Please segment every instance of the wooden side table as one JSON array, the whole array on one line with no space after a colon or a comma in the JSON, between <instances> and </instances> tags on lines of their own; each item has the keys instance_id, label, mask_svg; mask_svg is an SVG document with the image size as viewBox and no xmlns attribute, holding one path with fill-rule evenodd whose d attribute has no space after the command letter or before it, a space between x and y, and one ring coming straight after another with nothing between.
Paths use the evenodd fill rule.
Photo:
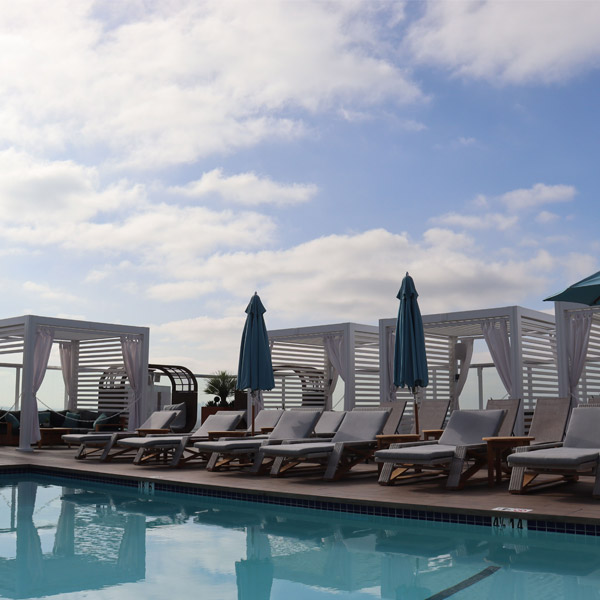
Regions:
<instances>
[{"instance_id":1,"label":"wooden side table","mask_svg":"<svg viewBox=\"0 0 600 600\"><path fill-rule=\"evenodd\" d=\"M423 438L425 441L432 440L437 440L440 438L444 431L443 429L424 429L422 430Z\"/></svg>"},{"instance_id":2,"label":"wooden side table","mask_svg":"<svg viewBox=\"0 0 600 600\"><path fill-rule=\"evenodd\" d=\"M37 444L38 449L44 446L62 445L62 435L65 435L71 433L71 428L66 428L52 427L50 428L40 428L40 433L41 437Z\"/></svg>"},{"instance_id":3,"label":"wooden side table","mask_svg":"<svg viewBox=\"0 0 600 600\"><path fill-rule=\"evenodd\" d=\"M502 476L502 460L506 452L520 446L529 446L531 441L536 438L528 436L502 436L500 437L488 437L482 438L487 444L488 478L488 484L491 488L496 484L501 482Z\"/></svg>"}]
</instances>

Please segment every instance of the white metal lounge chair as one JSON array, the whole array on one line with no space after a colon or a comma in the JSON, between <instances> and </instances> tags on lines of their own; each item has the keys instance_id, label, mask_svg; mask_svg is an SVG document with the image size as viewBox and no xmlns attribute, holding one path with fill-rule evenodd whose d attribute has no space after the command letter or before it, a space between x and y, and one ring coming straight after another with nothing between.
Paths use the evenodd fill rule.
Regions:
<instances>
[{"instance_id":1,"label":"white metal lounge chair","mask_svg":"<svg viewBox=\"0 0 600 600\"><path fill-rule=\"evenodd\" d=\"M367 410L365 411L351 411L347 413L338 430L330 441L310 440L276 446L264 445L259 449L252 471L260 470L264 458L274 458L270 476L280 476L295 468L310 465L325 468L324 480L337 480L347 473L353 466L372 457L376 447L376 435L380 434L389 417L389 410Z\"/></svg>"},{"instance_id":2,"label":"white metal lounge chair","mask_svg":"<svg viewBox=\"0 0 600 600\"><path fill-rule=\"evenodd\" d=\"M277 444L285 441L308 437L313 432L315 425L321 414L321 410L304 410L300 411L285 411L281 418L269 436L265 439L248 438L238 439L224 439L195 443L194 447L199 452L210 455L207 467L207 471L215 471L234 466L249 466L256 451L264 444ZM317 442L319 438L314 438Z\"/></svg>"},{"instance_id":3,"label":"white metal lounge chair","mask_svg":"<svg viewBox=\"0 0 600 600\"><path fill-rule=\"evenodd\" d=\"M76 459L83 459L91 455L103 452L111 441L116 439L129 437L136 435L136 431L124 431L114 432L108 431L106 432L92 432L85 434L66 434L61 436L63 441L68 444L79 444L78 450L75 456ZM179 413L173 410L154 411L140 426L138 430L165 429L169 429L170 425L175 421Z\"/></svg>"},{"instance_id":4,"label":"white metal lounge chair","mask_svg":"<svg viewBox=\"0 0 600 600\"><path fill-rule=\"evenodd\" d=\"M136 452L134 464L143 464L151 459L162 458L166 460L171 457L170 466L179 466L195 458L195 452L188 450L195 440L208 439L209 432L234 430L246 411L221 411L213 415L210 415L198 429L190 434L180 435L149 435L145 437L137 437L115 438L113 445L115 450L110 453L110 448L106 450L103 456L103 460L109 460L115 457Z\"/></svg>"},{"instance_id":5,"label":"white metal lounge chair","mask_svg":"<svg viewBox=\"0 0 600 600\"><path fill-rule=\"evenodd\" d=\"M447 489L460 489L483 466L487 464L487 447L482 438L496 435L505 416L505 410L490 410L478 411L454 410L442 435L439 440L414 443L392 444L389 449L380 450L375 453L375 461L383 464L379 479L379 484L386 485L429 475L440 475L447 476Z\"/></svg>"},{"instance_id":6,"label":"white metal lounge chair","mask_svg":"<svg viewBox=\"0 0 600 600\"><path fill-rule=\"evenodd\" d=\"M552 443L520 448L508 457L508 463L512 468L509 492L519 494L534 489L568 481L577 481L579 475L595 475L593 498L600 498L600 479L598 469L600 457L600 407L588 407L584 405L572 411L564 442ZM551 479L536 480L539 474L550 474L559 476Z\"/></svg>"}]
</instances>

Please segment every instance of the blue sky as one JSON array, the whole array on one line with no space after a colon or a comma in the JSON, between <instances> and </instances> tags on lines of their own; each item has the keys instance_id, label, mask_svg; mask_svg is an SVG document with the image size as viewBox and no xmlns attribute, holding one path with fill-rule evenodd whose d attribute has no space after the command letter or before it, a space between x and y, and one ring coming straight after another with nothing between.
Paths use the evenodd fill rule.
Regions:
<instances>
[{"instance_id":1,"label":"blue sky","mask_svg":"<svg viewBox=\"0 0 600 600\"><path fill-rule=\"evenodd\" d=\"M396 293L406 270L414 276L424 314L516 304L549 310L542 298L599 269L596 206L599 147L600 9L599 2L438 2L186 1L24 1L5 6L0 16L0 120L0 250L3 315L7 317L29 313L151 326L151 360L183 363L198 372L235 368L246 303L256 289L262 296L269 328L351 321L374 323L397 312Z\"/></svg>"}]
</instances>

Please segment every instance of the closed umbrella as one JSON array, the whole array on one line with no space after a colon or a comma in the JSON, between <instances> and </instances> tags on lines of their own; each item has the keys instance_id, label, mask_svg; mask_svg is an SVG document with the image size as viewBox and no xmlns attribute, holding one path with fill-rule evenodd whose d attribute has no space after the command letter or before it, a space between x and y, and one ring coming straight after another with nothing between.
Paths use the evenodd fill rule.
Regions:
<instances>
[{"instance_id":1,"label":"closed umbrella","mask_svg":"<svg viewBox=\"0 0 600 600\"><path fill-rule=\"evenodd\" d=\"M413 279L406 273L397 296L400 302L396 328L394 360L394 384L398 387L409 386L415 398L415 424L416 432L419 433L418 414L418 409L416 397L419 388L425 388L428 384L428 371L423 323L417 300L418 296Z\"/></svg>"},{"instance_id":2,"label":"closed umbrella","mask_svg":"<svg viewBox=\"0 0 600 600\"><path fill-rule=\"evenodd\" d=\"M600 305L600 271L568 287L564 291L549 297L544 301L561 301L585 304L591 306Z\"/></svg>"},{"instance_id":3,"label":"closed umbrella","mask_svg":"<svg viewBox=\"0 0 600 600\"><path fill-rule=\"evenodd\" d=\"M252 431L254 435L254 421L256 405L260 397L260 392L273 389L275 385L267 331L263 316L266 311L257 293L255 293L246 309L247 316L242 336L237 377L237 386L239 390L249 390L251 394Z\"/></svg>"}]
</instances>

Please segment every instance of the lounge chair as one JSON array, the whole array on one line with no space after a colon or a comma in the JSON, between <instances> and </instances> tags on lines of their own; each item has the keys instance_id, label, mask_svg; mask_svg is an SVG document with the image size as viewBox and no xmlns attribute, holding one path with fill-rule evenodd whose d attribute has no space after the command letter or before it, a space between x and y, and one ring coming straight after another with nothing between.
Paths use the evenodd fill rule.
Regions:
<instances>
[{"instance_id":1,"label":"lounge chair","mask_svg":"<svg viewBox=\"0 0 600 600\"><path fill-rule=\"evenodd\" d=\"M418 410L419 427L421 436L426 440L430 438L438 439L443 434L443 427L450 404L450 399L444 400L425 400L420 403ZM411 431L416 433L414 421Z\"/></svg>"},{"instance_id":2,"label":"lounge chair","mask_svg":"<svg viewBox=\"0 0 600 600\"><path fill-rule=\"evenodd\" d=\"M75 456L76 459L82 459L105 450L108 444L120 437L130 437L136 434L137 431L152 430L169 429L171 424L175 422L178 415L178 411L170 410L154 411L140 426L136 431L103 432L92 432L84 434L66 434L61 436L63 441L69 445L79 444L79 448Z\"/></svg>"},{"instance_id":3,"label":"lounge chair","mask_svg":"<svg viewBox=\"0 0 600 600\"><path fill-rule=\"evenodd\" d=\"M321 410L304 410L300 411L285 411L273 430L266 439L247 438L239 439L224 439L194 443L196 451L205 455L210 454L207 466L207 471L215 471L234 466L250 466L249 457L253 457L257 450L264 444L276 444L300 438L306 438L313 432L315 425L321 414ZM319 441L317 437L314 441Z\"/></svg>"},{"instance_id":4,"label":"lounge chair","mask_svg":"<svg viewBox=\"0 0 600 600\"><path fill-rule=\"evenodd\" d=\"M508 463L512 470L509 491L516 494L525 493L532 489L569 481L576 481L581 474L595 475L593 498L600 498L600 478L598 474L598 464L600 456L600 407L588 407L584 405L573 410L564 441L519 448L508 457ZM551 479L536 480L539 474L549 474L559 476Z\"/></svg>"},{"instance_id":5,"label":"lounge chair","mask_svg":"<svg viewBox=\"0 0 600 600\"><path fill-rule=\"evenodd\" d=\"M383 429L389 416L389 410L373 410L359 411L355 410L347 413L338 430L330 441L308 440L301 442L274 446L264 445L259 449L253 468L255 472L259 471L265 458L274 458L270 474L275 477L280 476L297 467L301 468L308 464L317 466L325 469L324 480L337 480L347 473L353 466L372 457L376 447L376 437Z\"/></svg>"},{"instance_id":6,"label":"lounge chair","mask_svg":"<svg viewBox=\"0 0 600 600\"><path fill-rule=\"evenodd\" d=\"M314 427L313 436L319 438L324 438L329 439L333 437L339 428L346 415L346 411L323 411Z\"/></svg>"},{"instance_id":7,"label":"lounge chair","mask_svg":"<svg viewBox=\"0 0 600 600\"><path fill-rule=\"evenodd\" d=\"M439 440L400 444L392 444L389 449L380 450L375 453L375 461L383 464L379 479L380 484L387 485L425 476L438 475L447 476L447 489L460 489L482 467L487 464L487 447L482 438L496 435L500 428L505 415L505 410L490 410L478 411L454 410L442 435Z\"/></svg>"},{"instance_id":8,"label":"lounge chair","mask_svg":"<svg viewBox=\"0 0 600 600\"><path fill-rule=\"evenodd\" d=\"M514 427L517 419L521 402L521 399L514 399L510 398L500 399L494 399L490 398L487 402L486 406L486 410L495 409L503 409L506 411L506 415L498 432L496 437L503 437L512 436L514 431Z\"/></svg>"},{"instance_id":9,"label":"lounge chair","mask_svg":"<svg viewBox=\"0 0 600 600\"><path fill-rule=\"evenodd\" d=\"M557 397L537 398L537 400L528 435L534 438L531 443L531 447L554 442L560 442L563 440L568 420L570 414L571 404L570 398L566 397L561 398Z\"/></svg>"},{"instance_id":10,"label":"lounge chair","mask_svg":"<svg viewBox=\"0 0 600 600\"><path fill-rule=\"evenodd\" d=\"M107 460L135 452L134 465L143 464L153 459L162 458L166 461L171 455L171 466L179 466L195 458L195 452L191 449L193 442L202 439L208 439L210 432L217 431L222 432L234 430L246 411L221 411L213 415L210 415L198 429L190 434L180 435L149 435L145 437L115 437L114 442L104 453L102 459ZM113 453L109 451L114 447Z\"/></svg>"}]
</instances>

